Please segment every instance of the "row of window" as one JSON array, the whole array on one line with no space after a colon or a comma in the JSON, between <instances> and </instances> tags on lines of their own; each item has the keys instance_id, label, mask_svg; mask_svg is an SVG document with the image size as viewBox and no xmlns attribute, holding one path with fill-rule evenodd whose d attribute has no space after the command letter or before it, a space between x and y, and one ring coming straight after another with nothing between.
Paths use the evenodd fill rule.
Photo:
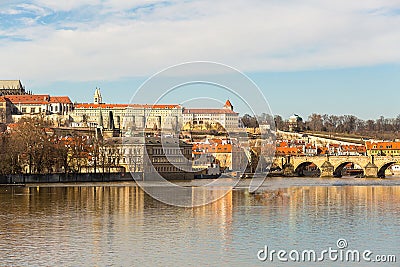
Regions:
<instances>
[{"instance_id":1,"label":"row of window","mask_svg":"<svg viewBox=\"0 0 400 267\"><path fill-rule=\"evenodd\" d=\"M186 160L186 158L178 157L170 159L166 157L156 157L152 159L152 162L155 163L184 163Z\"/></svg>"},{"instance_id":2,"label":"row of window","mask_svg":"<svg viewBox=\"0 0 400 267\"><path fill-rule=\"evenodd\" d=\"M159 167L155 167L155 170L158 172L178 172L182 171L178 168L174 166L163 166Z\"/></svg>"},{"instance_id":3,"label":"row of window","mask_svg":"<svg viewBox=\"0 0 400 267\"><path fill-rule=\"evenodd\" d=\"M142 149L140 148L130 148L124 149L126 148L120 149L113 149L109 148L106 152L109 154L132 155L141 155L142 153Z\"/></svg>"},{"instance_id":4,"label":"row of window","mask_svg":"<svg viewBox=\"0 0 400 267\"><path fill-rule=\"evenodd\" d=\"M400 150L373 150L372 149L371 154L381 154L382 152L386 154L400 154Z\"/></svg>"},{"instance_id":5,"label":"row of window","mask_svg":"<svg viewBox=\"0 0 400 267\"><path fill-rule=\"evenodd\" d=\"M393 148L392 145L388 145L387 144L386 149L392 149ZM373 149L377 149L377 145L375 145L374 144ZM382 149L384 148L381 144L379 148Z\"/></svg>"},{"instance_id":6,"label":"row of window","mask_svg":"<svg viewBox=\"0 0 400 267\"><path fill-rule=\"evenodd\" d=\"M165 148L166 149L160 148L154 148L153 150L153 154L156 155L166 155L164 154L171 155L180 155L182 150L178 148L177 149L173 149ZM188 150L185 150L185 154L189 154ZM191 155L191 152L190 153Z\"/></svg>"},{"instance_id":7,"label":"row of window","mask_svg":"<svg viewBox=\"0 0 400 267\"><path fill-rule=\"evenodd\" d=\"M39 108L33 107L29 108L29 109L25 107L22 107L21 110L22 113L27 113L29 110L29 113L37 113L35 112L41 113L42 111L42 107L37 107ZM58 111L62 112L62 106L59 110L58 107L59 106L54 106L54 110L53 111L53 106L50 106L50 111L53 112L60 112ZM65 108L64 111L67 110L68 112L68 108ZM16 109L14 109L14 112L16 112ZM45 111L44 109L43 111Z\"/></svg>"}]
</instances>

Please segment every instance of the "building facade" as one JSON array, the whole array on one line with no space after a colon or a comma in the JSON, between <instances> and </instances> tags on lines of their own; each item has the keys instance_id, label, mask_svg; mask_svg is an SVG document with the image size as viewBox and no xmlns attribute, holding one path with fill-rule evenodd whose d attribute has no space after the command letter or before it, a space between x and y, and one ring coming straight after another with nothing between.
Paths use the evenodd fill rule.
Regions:
<instances>
[{"instance_id":1,"label":"building facade","mask_svg":"<svg viewBox=\"0 0 400 267\"><path fill-rule=\"evenodd\" d=\"M209 123L218 123L224 128L230 130L239 128L239 114L233 111L233 107L228 99L222 109L197 109L185 108L178 104L157 104L153 105L143 104L110 104L104 103L101 94L100 89L96 88L92 103L79 103L74 105L74 110L71 115L74 127L101 127L99 120L102 116L103 123L107 125L109 118L109 113L111 110L115 122L115 126L123 131L127 131L131 129L173 130L175 132L180 129L187 123L191 123L197 125Z\"/></svg>"},{"instance_id":2,"label":"building facade","mask_svg":"<svg viewBox=\"0 0 400 267\"><path fill-rule=\"evenodd\" d=\"M235 112L231 103L228 99L222 109L205 109L185 108L183 111L183 124L191 123L193 126L200 125L211 124L216 122L221 125L224 129L229 130L233 130L239 128L239 114Z\"/></svg>"},{"instance_id":3,"label":"building facade","mask_svg":"<svg viewBox=\"0 0 400 267\"><path fill-rule=\"evenodd\" d=\"M20 95L29 94L25 92L25 89L20 80L0 80L0 96L9 95Z\"/></svg>"},{"instance_id":4,"label":"building facade","mask_svg":"<svg viewBox=\"0 0 400 267\"><path fill-rule=\"evenodd\" d=\"M400 156L400 142L366 142L366 148L368 157L369 156Z\"/></svg>"},{"instance_id":5,"label":"building facade","mask_svg":"<svg viewBox=\"0 0 400 267\"><path fill-rule=\"evenodd\" d=\"M110 117L109 114L112 113L114 119L115 127L125 131L132 129L152 129L156 130L163 129L174 130L179 128L182 123L182 112L183 108L179 105L175 104L170 105L158 104L153 105L141 104L107 104L103 102L100 89L96 88L92 103L81 103L75 104L73 112L71 116L76 127L82 126L97 127L101 127L100 123L100 119L102 116L102 123L107 125Z\"/></svg>"},{"instance_id":6,"label":"building facade","mask_svg":"<svg viewBox=\"0 0 400 267\"><path fill-rule=\"evenodd\" d=\"M157 180L159 174L166 179L194 179L194 174L192 171L192 145L182 141L171 138L161 141L161 138L127 137L128 138L117 137L106 139L100 150L100 160L100 169L103 161L105 166L123 167L125 171L133 173L142 173L144 180Z\"/></svg>"},{"instance_id":7,"label":"building facade","mask_svg":"<svg viewBox=\"0 0 400 267\"><path fill-rule=\"evenodd\" d=\"M65 124L69 121L69 115L73 109L73 104L69 97L65 96L36 95L22 94L24 95L6 95L1 97L0 102L0 115L3 114L2 119L7 123L16 122L23 117L30 116L35 116L42 115L58 124L60 123Z\"/></svg>"}]
</instances>

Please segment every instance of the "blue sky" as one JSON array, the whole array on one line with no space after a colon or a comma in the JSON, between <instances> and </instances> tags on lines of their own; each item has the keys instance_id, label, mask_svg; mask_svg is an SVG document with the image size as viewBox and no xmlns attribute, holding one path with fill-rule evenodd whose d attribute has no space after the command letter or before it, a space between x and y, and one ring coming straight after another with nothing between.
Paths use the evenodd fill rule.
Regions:
<instances>
[{"instance_id":1,"label":"blue sky","mask_svg":"<svg viewBox=\"0 0 400 267\"><path fill-rule=\"evenodd\" d=\"M274 113L288 117L294 112L306 117L312 112L342 114L353 114L363 118L394 117L400 114L398 102L400 98L400 29L400 4L399 0L329 1L306 0L302 1L285 0L179 1L140 0L136 1L115 0L57 1L50 0L10 1L0 2L0 79L21 79L28 89L35 92L70 96L73 101L90 101L96 85L102 89L104 100L112 103L127 102L141 83L153 74L169 66L184 62L201 60L218 62L232 66L242 71L255 81L267 98Z\"/></svg>"}]
</instances>

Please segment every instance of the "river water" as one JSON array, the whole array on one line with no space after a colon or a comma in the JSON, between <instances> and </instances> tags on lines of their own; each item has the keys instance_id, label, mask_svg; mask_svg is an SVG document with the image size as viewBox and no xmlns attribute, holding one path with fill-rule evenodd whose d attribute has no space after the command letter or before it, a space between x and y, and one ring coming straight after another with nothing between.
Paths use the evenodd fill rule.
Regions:
<instances>
[{"instance_id":1,"label":"river water","mask_svg":"<svg viewBox=\"0 0 400 267\"><path fill-rule=\"evenodd\" d=\"M180 208L166 205L154 200L133 183L98 185L71 185L67 186L47 185L27 187L0 187L0 266L216 266L400 266L400 187L397 183L365 185L332 184L328 185L319 182L313 185L311 179L298 180L294 185L280 180L272 184L281 183L280 189L266 185L255 195L249 193L244 186L232 190L224 197L213 204L197 208ZM256 254L267 246L271 250L310 250L321 251L330 247L337 248L338 239L346 239L349 249L364 251L371 250L374 255L397 255L397 263L356 263L326 261L322 263L284 263L277 260L261 262Z\"/></svg>"}]
</instances>

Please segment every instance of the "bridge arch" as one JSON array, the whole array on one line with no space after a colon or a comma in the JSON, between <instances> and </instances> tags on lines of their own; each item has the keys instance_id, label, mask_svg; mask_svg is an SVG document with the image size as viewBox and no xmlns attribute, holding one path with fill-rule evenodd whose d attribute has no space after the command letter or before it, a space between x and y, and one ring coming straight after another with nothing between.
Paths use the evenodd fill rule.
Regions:
<instances>
[{"instance_id":1,"label":"bridge arch","mask_svg":"<svg viewBox=\"0 0 400 267\"><path fill-rule=\"evenodd\" d=\"M295 168L295 172L297 176L302 177L306 177L304 176L311 177L320 177L321 173L321 168L311 161L306 161L301 163Z\"/></svg>"},{"instance_id":2,"label":"bridge arch","mask_svg":"<svg viewBox=\"0 0 400 267\"><path fill-rule=\"evenodd\" d=\"M354 174L364 176L365 172L364 168L357 163L358 162L348 161L344 161L346 162L342 162L335 166L333 176L339 178L343 177L343 173L347 166L348 166L351 164L353 166L358 166L361 167L354 170L359 170L358 172L354 171Z\"/></svg>"},{"instance_id":3,"label":"bridge arch","mask_svg":"<svg viewBox=\"0 0 400 267\"><path fill-rule=\"evenodd\" d=\"M385 178L386 176L386 170L393 165L399 162L393 161L391 162L385 163L384 165L379 168L378 169L378 178Z\"/></svg>"}]
</instances>

